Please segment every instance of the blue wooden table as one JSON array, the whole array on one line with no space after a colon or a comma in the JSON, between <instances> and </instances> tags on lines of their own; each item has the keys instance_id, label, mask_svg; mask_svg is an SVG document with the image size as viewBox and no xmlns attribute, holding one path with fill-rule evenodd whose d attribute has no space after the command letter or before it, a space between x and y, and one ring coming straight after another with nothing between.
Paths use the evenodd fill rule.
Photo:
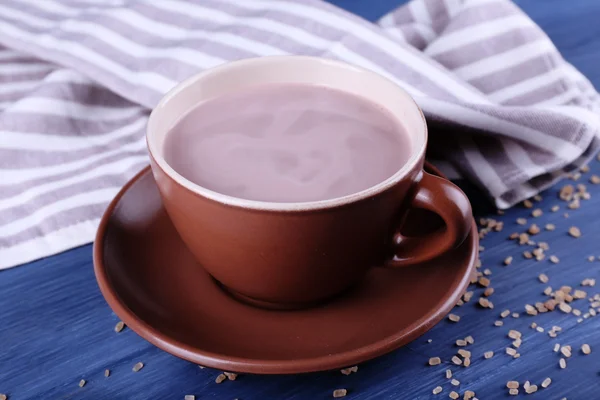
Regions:
<instances>
[{"instance_id":1,"label":"blue wooden table","mask_svg":"<svg viewBox=\"0 0 600 400\"><path fill-rule=\"evenodd\" d=\"M587 181L591 173L600 174L600 162L595 161L577 183L586 183L593 197L578 209L570 210L557 198L558 187L543 193L543 200L536 204L545 214L534 219L529 208L517 207L502 215L488 215L504 223L503 231L490 233L483 241L482 268L491 270L494 310L478 308L473 300L453 312L462 318L457 324L444 320L422 338L391 354L361 365L358 373L346 377L337 371L296 376L241 376L234 382L214 383L219 371L203 369L158 350L127 329L117 335L113 330L117 319L102 298L93 276L91 244L0 273L0 393L7 393L11 400L36 399L183 399L186 394L194 394L199 399L328 399L336 388L347 388L349 399L411 399L447 398L452 389L460 393L472 389L481 400L509 398L505 385L508 380L529 381L538 385L548 376L553 383L526 398L550 400L600 400L600 316L585 318L558 311L531 316L524 313L524 306L545 300L542 290L549 285L556 289L566 285L595 294L600 292L600 261L588 261L588 255L600 256L600 185L590 185ZM600 2L596 0L517 0L518 4L542 26L567 58L600 88ZM516 218L526 218L542 227L551 222L557 229L540 233L536 240L548 242L550 249L545 253L556 255L561 261L557 264L525 258L521 255L526 248L506 239L509 234L527 228L516 223ZM333 0L336 4L373 21L398 4L398 0ZM427 359L436 356L448 361L456 352L455 341L469 335L474 337L472 365L468 368L454 366L449 363L434 367L427 366ZM522 332L521 357L516 359L504 353L512 340L506 336L510 328ZM573 354L567 361L567 369L559 368L560 355L552 351L556 343L572 346ZM578 226L584 234L576 239L566 234L570 226ZM589 300L578 300L572 305L586 314ZM599 283L594 287L580 287L580 281L594 277ZM519 313L519 318L500 318L499 314L506 309ZM445 376L447 368L461 384L455 388ZM591 355L583 355L579 348L586 343L592 347ZM555 339L547 333L554 325L562 328ZM137 373L132 372L133 365L141 360L146 366ZM431 389L439 385L443 387L443 394L434 397ZM540 272L550 277L547 285L537 280ZM479 210L486 209L475 194L472 198ZM482 358L485 351L496 352L490 360ZM506 256L514 256L511 265L503 266ZM473 286L476 300L484 289ZM532 321L543 328L543 333L531 328ZM560 212L550 212L555 203L560 205ZM111 369L110 377L104 378L105 369ZM502 319L505 325L498 327L493 324ZM84 387L77 386L82 378L87 381Z\"/></svg>"}]
</instances>

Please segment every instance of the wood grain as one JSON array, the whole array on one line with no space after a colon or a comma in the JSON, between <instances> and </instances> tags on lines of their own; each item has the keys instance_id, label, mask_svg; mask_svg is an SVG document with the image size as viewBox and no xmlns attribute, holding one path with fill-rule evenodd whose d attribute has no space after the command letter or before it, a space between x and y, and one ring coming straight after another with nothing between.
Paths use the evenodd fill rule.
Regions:
<instances>
[{"instance_id":1,"label":"wood grain","mask_svg":"<svg viewBox=\"0 0 600 400\"><path fill-rule=\"evenodd\" d=\"M516 218L529 216L530 210L518 206L499 218L506 225L502 232L491 234L481 242L486 249L482 254L483 268L491 268L494 310L484 310L471 303L452 311L462 317L458 324L444 320L422 338L393 353L360 366L357 373L345 377L338 371L325 373L278 377L260 376L241 376L234 382L227 381L217 385L214 381L220 371L203 369L162 352L127 329L117 334L113 329L118 320L101 297L93 275L90 245L0 273L0 393L7 393L11 400L34 399L114 399L118 400L183 399L186 394L195 394L198 399L328 399L337 388L348 388L348 399L447 399L450 390L473 390L481 400L509 398L505 385L508 380L530 381L539 385L546 376L553 378L550 387L529 395L528 399L551 399L588 400L600 398L600 316L577 323L577 317L556 311L532 317L507 318L502 328L493 325L503 309L523 313L525 304L544 300L543 285L536 277L543 272L550 277L549 285L556 288L566 284L577 288L583 278L595 278L599 283L590 293L600 293L600 261L587 262L588 255L600 256L600 186L587 185L593 197L577 210L568 210L570 217L565 219L563 203L560 212L550 213L549 208L558 202L555 188L546 192L540 206L545 214L535 221L539 226L553 222L557 228L554 232L543 232L535 239L549 242L550 250L546 253L558 255L560 263L526 260L520 255L524 249L505 239L510 232L524 229L515 223ZM596 22L600 11L600 2L593 0L570 2L559 0L517 0L518 4L544 28L566 57L585 73L600 87L600 25ZM365 1L333 0L336 4L373 19L400 3L392 0ZM468 368L454 366L448 363L457 350L453 342L468 335L474 336L472 365ZM511 342L507 335L508 329L516 329L524 333L520 359L512 359L503 351ZM555 343L572 345L574 351L565 371L558 368L559 356L551 350ZM546 330L555 325L563 328L555 340L528 327L534 321ZM447 367L461 383L458 389L453 388L444 375ZM569 226L578 226L584 234L578 240L566 234ZM427 360L437 355L444 361L441 366L428 367ZM584 357L579 349L584 342L590 344L593 353ZM502 261L508 255L515 257L511 266L503 266ZM483 353L491 349L496 353L490 360L483 359ZM445 390L435 397L431 390L440 384ZM131 368L140 361L146 365L135 374ZM600 163L593 162L592 172L600 175ZM585 299L574 303L584 312ZM482 201L474 195L472 201L481 207ZM81 378L88 382L82 389L78 385ZM109 378L104 377L105 368L112 370ZM483 289L476 288L475 300ZM587 181L588 173L580 181Z\"/></svg>"}]
</instances>

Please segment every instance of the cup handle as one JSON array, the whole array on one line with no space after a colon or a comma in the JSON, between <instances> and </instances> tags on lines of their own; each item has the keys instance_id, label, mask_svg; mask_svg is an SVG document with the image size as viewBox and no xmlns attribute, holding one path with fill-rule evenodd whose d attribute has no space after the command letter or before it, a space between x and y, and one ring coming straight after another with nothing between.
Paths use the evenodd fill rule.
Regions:
<instances>
[{"instance_id":1,"label":"cup handle","mask_svg":"<svg viewBox=\"0 0 600 400\"><path fill-rule=\"evenodd\" d=\"M418 264L434 258L458 246L466 239L472 228L472 211L471 206L465 194L454 184L443 178L422 172L421 178L416 185L415 195L410 203L410 208L420 208L428 210L440 216L446 224L444 228L425 236L413 237L404 236L398 231L394 237L394 255L384 263L384 267L395 268Z\"/></svg>"}]
</instances>

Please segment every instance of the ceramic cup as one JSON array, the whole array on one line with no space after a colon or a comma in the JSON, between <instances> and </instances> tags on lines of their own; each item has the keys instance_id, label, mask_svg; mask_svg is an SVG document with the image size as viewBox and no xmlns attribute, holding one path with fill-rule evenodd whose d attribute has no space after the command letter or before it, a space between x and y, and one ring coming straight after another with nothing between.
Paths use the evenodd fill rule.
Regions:
<instances>
[{"instance_id":1,"label":"ceramic cup","mask_svg":"<svg viewBox=\"0 0 600 400\"><path fill-rule=\"evenodd\" d=\"M359 282L369 268L380 266L396 268L417 264L440 255L461 244L471 230L472 218L470 204L463 192L449 181L425 173L423 169L427 138L427 128L423 114L412 98L396 84L385 78L367 70L332 60L301 56L273 56L232 62L200 73L184 81L169 92L152 112L147 126L147 142L151 158L151 167L167 212L180 236L202 267L236 297L259 306L278 308L300 308L325 300ZM178 174L164 159L165 135L181 116L202 100L219 96L247 87L266 83L298 83L321 84L360 95L386 108L408 128L412 145L410 160L391 177L368 189L336 199L299 203L283 203L251 201L220 194L195 184ZM423 208L438 214L444 221L446 227L423 237L408 237L399 233L404 217L410 208Z\"/></svg>"}]
</instances>

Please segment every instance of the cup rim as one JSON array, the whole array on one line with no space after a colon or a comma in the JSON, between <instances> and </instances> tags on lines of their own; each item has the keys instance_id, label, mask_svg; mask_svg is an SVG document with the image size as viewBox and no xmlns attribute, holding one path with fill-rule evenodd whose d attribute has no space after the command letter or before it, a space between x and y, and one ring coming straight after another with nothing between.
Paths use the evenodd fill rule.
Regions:
<instances>
[{"instance_id":1,"label":"cup rim","mask_svg":"<svg viewBox=\"0 0 600 400\"><path fill-rule=\"evenodd\" d=\"M357 202L384 192L398 183L424 159L428 136L428 132L425 117L421 109L413 98L406 90L390 79L365 68L346 63L341 61L311 56L287 55L276 55L241 59L225 63L198 73L182 81L167 92L151 112L148 120L146 132L146 142L151 158L164 173L178 184L196 195L209 199L224 205L248 209L271 211L299 211L322 210ZM194 183L181 175L167 163L158 147L157 141L152 136L155 121L167 103L185 89L201 80L210 78L211 76L229 69L238 68L246 64L265 64L280 61L292 62L299 60L317 63L326 63L337 68L353 69L369 76L373 79L383 80L393 86L395 90L408 100L406 106L410 107L412 112L417 112L420 116L423 126L423 138L419 147L411 155L408 161L390 177L366 189L340 197L322 200L305 202L275 202L252 200L245 199L223 194Z\"/></svg>"}]
</instances>

